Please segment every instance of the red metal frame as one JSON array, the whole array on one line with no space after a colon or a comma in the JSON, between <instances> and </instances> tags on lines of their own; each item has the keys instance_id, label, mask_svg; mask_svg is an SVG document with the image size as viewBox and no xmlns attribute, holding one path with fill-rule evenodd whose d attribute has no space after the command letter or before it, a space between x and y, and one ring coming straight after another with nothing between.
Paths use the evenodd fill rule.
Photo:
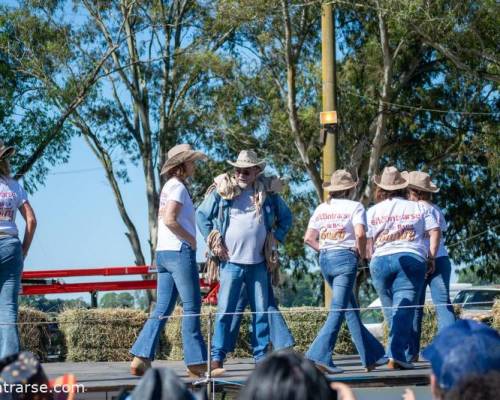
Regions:
<instances>
[{"instance_id":1,"label":"red metal frame","mask_svg":"<svg viewBox=\"0 0 500 400\"><path fill-rule=\"evenodd\" d=\"M130 290L156 289L157 279L126 281L100 282L68 283L56 281L41 284L35 283L29 283L30 278L35 280L73 277L92 276L110 276L133 275L155 275L150 271L148 266L127 266L123 267L104 267L98 268L54 270L28 271L23 272L22 276L23 282L21 295L33 295L88 292ZM202 290L207 292L203 297L203 302L210 304L217 304L217 296L219 287L218 283L209 284L202 278L200 278L200 286Z\"/></svg>"}]
</instances>

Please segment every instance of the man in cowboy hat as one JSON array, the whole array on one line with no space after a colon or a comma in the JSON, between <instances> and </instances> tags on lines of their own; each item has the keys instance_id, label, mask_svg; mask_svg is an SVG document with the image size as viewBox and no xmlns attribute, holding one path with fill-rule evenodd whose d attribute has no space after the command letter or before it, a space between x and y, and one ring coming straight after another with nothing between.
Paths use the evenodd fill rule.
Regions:
<instances>
[{"instance_id":1,"label":"man in cowboy hat","mask_svg":"<svg viewBox=\"0 0 500 400\"><path fill-rule=\"evenodd\" d=\"M215 368L220 368L224 359L234 342L231 330L235 310L244 285L253 315L252 344L254 357L257 362L265 356L269 340L269 325L267 312L269 304L274 302L268 271L269 259L266 264L266 253L264 249L272 236L282 243L291 225L292 217L289 208L276 192L280 190L280 184L275 180L265 178L261 173L265 167L265 162L259 159L253 150L242 150L235 162L227 161L235 168L234 175L224 174L215 179L214 191L210 192L197 210L197 224L202 234L207 240L209 251L220 260L220 287L218 301L218 314L216 322L212 350L212 356ZM280 327L287 327L280 314L273 313L270 319L277 315L281 320ZM213 243L210 239L215 232L217 239Z\"/></svg>"}]
</instances>

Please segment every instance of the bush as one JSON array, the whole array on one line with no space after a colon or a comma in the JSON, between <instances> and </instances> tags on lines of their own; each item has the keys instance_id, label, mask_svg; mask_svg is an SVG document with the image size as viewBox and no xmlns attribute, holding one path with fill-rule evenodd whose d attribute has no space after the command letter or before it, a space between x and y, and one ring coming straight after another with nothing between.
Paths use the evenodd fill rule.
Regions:
<instances>
[{"instance_id":1,"label":"bush","mask_svg":"<svg viewBox=\"0 0 500 400\"><path fill-rule=\"evenodd\" d=\"M24 351L30 351L36 355L43 362L48 360L48 350L50 343L49 326L48 322L50 321L48 315L41 311L31 308L20 307L18 317L21 348Z\"/></svg>"},{"instance_id":2,"label":"bush","mask_svg":"<svg viewBox=\"0 0 500 400\"><path fill-rule=\"evenodd\" d=\"M497 299L494 304L492 312L493 316L492 327L496 329L496 330L500 330L500 300L498 299Z\"/></svg>"}]
</instances>

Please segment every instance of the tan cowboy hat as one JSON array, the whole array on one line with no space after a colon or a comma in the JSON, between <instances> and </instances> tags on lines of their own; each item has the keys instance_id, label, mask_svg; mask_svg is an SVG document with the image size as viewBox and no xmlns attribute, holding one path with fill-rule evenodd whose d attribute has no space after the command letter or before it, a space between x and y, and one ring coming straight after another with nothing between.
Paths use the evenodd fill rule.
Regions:
<instances>
[{"instance_id":1,"label":"tan cowboy hat","mask_svg":"<svg viewBox=\"0 0 500 400\"><path fill-rule=\"evenodd\" d=\"M207 160L208 158L204 153L197 151L193 150L190 144L180 144L173 147L168 151L167 156L167 160L163 166L160 174L162 175L166 173L174 167L179 165L185 162L191 161L202 160Z\"/></svg>"},{"instance_id":2,"label":"tan cowboy hat","mask_svg":"<svg viewBox=\"0 0 500 400\"><path fill-rule=\"evenodd\" d=\"M385 167L381 175L373 177L373 181L376 185L385 190L390 191L398 190L406 188L408 185L408 171L399 172L396 167L390 166L389 167Z\"/></svg>"},{"instance_id":3,"label":"tan cowboy hat","mask_svg":"<svg viewBox=\"0 0 500 400\"><path fill-rule=\"evenodd\" d=\"M15 148L11 146L5 146L4 142L0 139L0 160L8 158L14 155L15 153Z\"/></svg>"},{"instance_id":4,"label":"tan cowboy hat","mask_svg":"<svg viewBox=\"0 0 500 400\"><path fill-rule=\"evenodd\" d=\"M348 190L354 187L358 184L358 181L354 181L351 174L345 170L341 169L333 172L330 182L324 182L323 187L326 191L331 192L339 191Z\"/></svg>"},{"instance_id":5,"label":"tan cowboy hat","mask_svg":"<svg viewBox=\"0 0 500 400\"><path fill-rule=\"evenodd\" d=\"M416 190L433 193L437 193L440 189L432 182L430 177L427 173L419 171L412 171L408 173L408 187Z\"/></svg>"},{"instance_id":6,"label":"tan cowboy hat","mask_svg":"<svg viewBox=\"0 0 500 400\"><path fill-rule=\"evenodd\" d=\"M256 166L260 167L263 170L266 164L264 160L259 160L255 151L251 150L242 150L239 154L236 162L226 161L231 165L237 168L250 168Z\"/></svg>"}]
</instances>

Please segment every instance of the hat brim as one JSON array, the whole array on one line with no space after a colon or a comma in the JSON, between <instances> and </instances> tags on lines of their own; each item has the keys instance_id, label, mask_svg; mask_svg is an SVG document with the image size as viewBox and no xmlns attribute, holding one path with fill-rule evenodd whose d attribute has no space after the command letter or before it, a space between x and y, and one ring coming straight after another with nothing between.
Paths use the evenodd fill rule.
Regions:
<instances>
[{"instance_id":1,"label":"hat brim","mask_svg":"<svg viewBox=\"0 0 500 400\"><path fill-rule=\"evenodd\" d=\"M262 169L263 171L264 167L265 169L266 163L265 161L261 161L257 163L236 162L233 162L228 160L227 163L237 168L247 168L258 167Z\"/></svg>"},{"instance_id":2,"label":"hat brim","mask_svg":"<svg viewBox=\"0 0 500 400\"><path fill-rule=\"evenodd\" d=\"M373 182L379 187L385 190L389 191L393 191L407 188L408 186L408 182L406 181L403 183L398 184L394 185L387 185L383 184L380 182L381 178L381 176L374 176L373 178Z\"/></svg>"},{"instance_id":3,"label":"hat brim","mask_svg":"<svg viewBox=\"0 0 500 400\"><path fill-rule=\"evenodd\" d=\"M337 186L333 185L329 182L324 182L322 186L325 191L331 192L335 192L340 191L349 190L357 186L358 182L359 181L356 181L349 185L343 186Z\"/></svg>"},{"instance_id":4,"label":"hat brim","mask_svg":"<svg viewBox=\"0 0 500 400\"><path fill-rule=\"evenodd\" d=\"M441 189L436 186L432 186L428 188L419 186L414 184L410 184L409 182L408 187L409 188L414 189L419 191L431 193L438 193L440 190Z\"/></svg>"},{"instance_id":5,"label":"hat brim","mask_svg":"<svg viewBox=\"0 0 500 400\"><path fill-rule=\"evenodd\" d=\"M14 147L9 146L9 147L4 148L1 152L0 150L0 160L5 159L12 157L15 153L16 151Z\"/></svg>"},{"instance_id":6,"label":"hat brim","mask_svg":"<svg viewBox=\"0 0 500 400\"><path fill-rule=\"evenodd\" d=\"M173 168L185 162L201 160L204 161L208 160L208 157L203 153L198 151L190 150L189 151L183 152L167 160L161 170L160 175L162 175L166 173Z\"/></svg>"}]
</instances>

